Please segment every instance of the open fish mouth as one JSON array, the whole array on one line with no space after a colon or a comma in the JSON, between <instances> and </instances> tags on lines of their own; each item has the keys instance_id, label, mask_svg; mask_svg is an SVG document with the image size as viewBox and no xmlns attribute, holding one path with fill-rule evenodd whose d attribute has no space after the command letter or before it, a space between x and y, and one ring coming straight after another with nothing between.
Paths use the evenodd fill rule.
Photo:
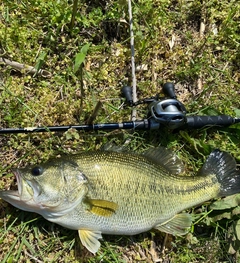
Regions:
<instances>
[{"instance_id":1,"label":"open fish mouth","mask_svg":"<svg viewBox=\"0 0 240 263\"><path fill-rule=\"evenodd\" d=\"M22 181L20 176L20 172L19 174L18 170L14 169L16 170L12 170L13 174L15 175L16 181L16 186L15 184L12 188L14 189L9 190L13 193L11 194L15 193L15 195L20 197L22 192Z\"/></svg>"},{"instance_id":2,"label":"open fish mouth","mask_svg":"<svg viewBox=\"0 0 240 263\"><path fill-rule=\"evenodd\" d=\"M19 172L15 169L16 170L12 170L12 171L16 178L16 184L15 182L11 185L11 189L9 190L4 191L0 191L0 197L5 200L8 201L9 198L11 198L11 200L19 201L21 200L22 186L22 181Z\"/></svg>"},{"instance_id":3,"label":"open fish mouth","mask_svg":"<svg viewBox=\"0 0 240 263\"><path fill-rule=\"evenodd\" d=\"M32 192L33 194L33 190L30 185L27 184L27 182L25 182L20 173L17 169L12 170L12 171L16 178L16 185L13 185L12 189L4 191L0 191L0 198L12 204L12 205L22 208L16 204L20 204L27 203L32 201L33 197Z\"/></svg>"},{"instance_id":4,"label":"open fish mouth","mask_svg":"<svg viewBox=\"0 0 240 263\"><path fill-rule=\"evenodd\" d=\"M12 170L12 171L16 178L16 185L17 186L13 185L14 190L6 190L0 191L0 198L6 201L16 207L23 210L31 212L38 212L39 208L39 203L35 202L35 197L39 195L40 193L40 187L38 183L30 180L28 180L22 176L21 172L17 169Z\"/></svg>"}]
</instances>

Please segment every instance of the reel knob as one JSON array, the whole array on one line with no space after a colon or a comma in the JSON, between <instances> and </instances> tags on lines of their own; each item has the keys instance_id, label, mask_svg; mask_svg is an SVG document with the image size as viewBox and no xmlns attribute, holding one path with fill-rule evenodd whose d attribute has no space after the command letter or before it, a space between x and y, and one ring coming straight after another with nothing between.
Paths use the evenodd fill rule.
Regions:
<instances>
[{"instance_id":1,"label":"reel knob","mask_svg":"<svg viewBox=\"0 0 240 263\"><path fill-rule=\"evenodd\" d=\"M175 99L177 98L175 93L174 84L170 82L168 82L164 84L162 89L164 93L166 96L172 98L170 99Z\"/></svg>"},{"instance_id":2,"label":"reel knob","mask_svg":"<svg viewBox=\"0 0 240 263\"><path fill-rule=\"evenodd\" d=\"M133 106L132 90L133 89L129 86L124 86L121 91L122 91L122 95L126 98L127 103L131 106Z\"/></svg>"}]
</instances>

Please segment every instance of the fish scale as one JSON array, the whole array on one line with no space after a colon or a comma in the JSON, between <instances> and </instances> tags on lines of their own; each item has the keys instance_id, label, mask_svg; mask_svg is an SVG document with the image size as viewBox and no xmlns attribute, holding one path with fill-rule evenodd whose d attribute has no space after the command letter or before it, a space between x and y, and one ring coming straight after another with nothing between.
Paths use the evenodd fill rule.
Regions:
<instances>
[{"instance_id":1,"label":"fish scale","mask_svg":"<svg viewBox=\"0 0 240 263\"><path fill-rule=\"evenodd\" d=\"M169 150L160 147L155 149L150 149L141 155L133 153L108 151L87 152L56 159L35 167L27 167L16 171L19 188L19 191L0 191L0 197L15 206L21 209L38 213L48 220L68 228L78 230L82 243L91 253L96 253L100 246L101 234L132 235L147 231L154 228L164 232L176 235L186 234L192 223L192 216L182 211L214 198L234 194L240 192L240 175L236 167L236 162L228 153L217 150L212 152L199 172L197 176L185 176L179 175L183 170L183 166L180 160Z\"/></svg>"}]
</instances>

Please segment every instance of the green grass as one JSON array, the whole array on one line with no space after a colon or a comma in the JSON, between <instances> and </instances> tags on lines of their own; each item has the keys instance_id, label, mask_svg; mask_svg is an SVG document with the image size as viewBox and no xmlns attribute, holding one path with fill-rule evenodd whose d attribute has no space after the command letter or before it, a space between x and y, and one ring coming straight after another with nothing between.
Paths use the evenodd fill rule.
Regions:
<instances>
[{"instance_id":1,"label":"green grass","mask_svg":"<svg viewBox=\"0 0 240 263\"><path fill-rule=\"evenodd\" d=\"M79 1L74 26L71 30L72 6L71 1L17 0L3 0L0 4L0 56L43 69L53 73L51 78L30 75L24 72L19 72L3 64L0 65L0 127L17 127L63 125L85 123L91 114L97 102L101 100L103 106L97 117L96 122L115 122L130 120L131 109L122 106L123 100L120 95L122 85L131 83L128 13L127 1L107 0ZM185 104L189 115L227 114L240 117L239 88L239 60L240 36L239 32L240 4L238 0L200 1L141 0L132 2L133 8L135 43L135 58L137 66L146 64L148 69L136 72L138 95L139 99L152 96L161 91L161 84L172 80L176 85L176 92L180 101ZM152 262L154 258L153 253L155 243L157 256L164 262L238 262L239 256L238 225L239 214L237 204L220 211L218 215L210 212L210 202L191 210L196 216L196 224L187 238L166 238L165 249L162 248L164 237L161 233L145 233L132 238L105 236L100 251L94 256L81 247L77 233L50 223L35 214L20 211L0 200L0 262ZM140 152L149 147L161 145L174 149L185 162L188 173L195 173L201 166L209 153L216 148L230 152L239 163L240 159L239 145L240 137L239 125L229 128L215 128L191 131L187 130L175 133L169 132L163 128L158 131L129 132L125 131L97 132L77 132L33 134L13 134L0 136L0 189L7 189L15 184L10 169L40 162L63 153L73 153L84 150L94 150L111 141L120 145L130 138L129 149ZM201 19L205 19L206 29L201 39L198 33ZM146 118L147 107L142 106L138 108L138 119ZM174 46L170 49L169 42L175 36Z\"/></svg>"}]
</instances>

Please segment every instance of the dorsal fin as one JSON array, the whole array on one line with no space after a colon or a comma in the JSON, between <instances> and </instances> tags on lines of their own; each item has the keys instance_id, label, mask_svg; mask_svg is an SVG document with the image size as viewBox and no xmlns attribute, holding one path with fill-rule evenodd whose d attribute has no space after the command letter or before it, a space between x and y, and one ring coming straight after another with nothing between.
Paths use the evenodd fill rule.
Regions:
<instances>
[{"instance_id":1,"label":"dorsal fin","mask_svg":"<svg viewBox=\"0 0 240 263\"><path fill-rule=\"evenodd\" d=\"M121 152L119 153L124 152L129 152L127 148L128 147L123 145L121 146L117 145L111 142L107 142L109 143L104 144L101 148L102 151L113 152L119 152L117 153Z\"/></svg>"},{"instance_id":2,"label":"dorsal fin","mask_svg":"<svg viewBox=\"0 0 240 263\"><path fill-rule=\"evenodd\" d=\"M158 147L156 148L151 148L142 153L144 154L143 155L147 157L150 160L159 165L164 167L165 168L170 172L173 174L179 174L183 173L185 169L183 164L181 160L179 159L177 155L176 155L170 150L163 147Z\"/></svg>"}]
</instances>

